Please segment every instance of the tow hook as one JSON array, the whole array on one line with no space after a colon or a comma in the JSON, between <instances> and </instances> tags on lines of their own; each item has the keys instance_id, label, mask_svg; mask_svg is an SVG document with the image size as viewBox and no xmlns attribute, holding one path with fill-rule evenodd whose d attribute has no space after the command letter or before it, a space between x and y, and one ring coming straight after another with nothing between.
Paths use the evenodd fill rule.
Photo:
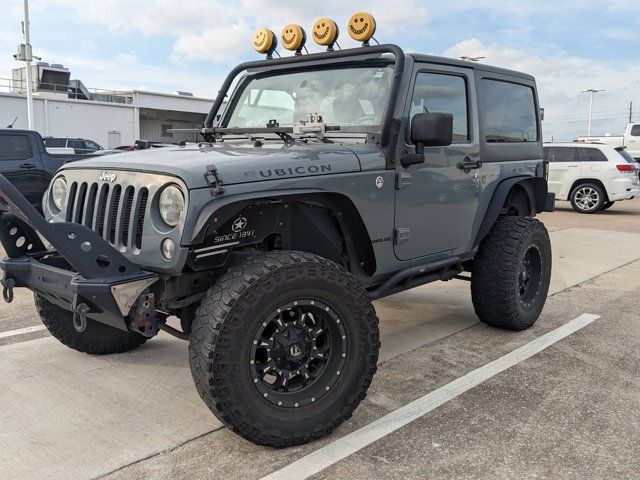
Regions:
<instances>
[{"instance_id":1,"label":"tow hook","mask_svg":"<svg viewBox=\"0 0 640 480\"><path fill-rule=\"evenodd\" d=\"M87 326L87 322L86 315L90 309L85 303L81 303L74 309L73 320L74 327L77 332L81 333L85 331Z\"/></svg>"},{"instance_id":2,"label":"tow hook","mask_svg":"<svg viewBox=\"0 0 640 480\"><path fill-rule=\"evenodd\" d=\"M15 280L10 278L2 281L3 289L3 297L6 303L12 303L14 296L14 292L13 290L15 286Z\"/></svg>"}]
</instances>

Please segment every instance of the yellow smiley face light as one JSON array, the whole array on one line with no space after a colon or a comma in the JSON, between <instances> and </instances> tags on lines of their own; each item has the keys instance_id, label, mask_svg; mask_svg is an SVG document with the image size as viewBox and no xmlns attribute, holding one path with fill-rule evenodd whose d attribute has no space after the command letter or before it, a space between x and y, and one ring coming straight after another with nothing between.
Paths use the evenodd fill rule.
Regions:
<instances>
[{"instance_id":1,"label":"yellow smiley face light","mask_svg":"<svg viewBox=\"0 0 640 480\"><path fill-rule=\"evenodd\" d=\"M313 24L312 33L313 40L319 45L326 46L329 51L333 51L333 46L337 41L339 34L339 30L336 22L328 18L320 18Z\"/></svg>"},{"instance_id":2,"label":"yellow smiley face light","mask_svg":"<svg viewBox=\"0 0 640 480\"><path fill-rule=\"evenodd\" d=\"M288 24L283 28L281 35L281 41L284 48L291 51L295 51L299 55L304 47L307 38L305 30L300 25L294 24Z\"/></svg>"},{"instance_id":3,"label":"yellow smiley face light","mask_svg":"<svg viewBox=\"0 0 640 480\"><path fill-rule=\"evenodd\" d=\"M364 12L358 12L351 17L348 23L348 33L354 40L363 42L366 46L375 33L376 27L376 23L374 18L371 14Z\"/></svg>"},{"instance_id":4,"label":"yellow smiley face light","mask_svg":"<svg viewBox=\"0 0 640 480\"><path fill-rule=\"evenodd\" d=\"M273 31L269 29L264 28L257 31L253 38L253 48L259 53L267 54L267 58L270 58L277 47L277 39Z\"/></svg>"}]
</instances>

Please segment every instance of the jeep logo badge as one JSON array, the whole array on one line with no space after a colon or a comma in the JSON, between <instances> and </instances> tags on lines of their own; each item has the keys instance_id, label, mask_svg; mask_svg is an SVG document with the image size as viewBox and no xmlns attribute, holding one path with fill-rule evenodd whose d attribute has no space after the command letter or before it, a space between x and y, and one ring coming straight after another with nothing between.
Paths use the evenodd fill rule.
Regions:
<instances>
[{"instance_id":1,"label":"jeep logo badge","mask_svg":"<svg viewBox=\"0 0 640 480\"><path fill-rule=\"evenodd\" d=\"M100 176L99 176L98 180L101 181L105 181L111 183L112 183L116 180L117 176L115 173L109 173L105 171L104 170Z\"/></svg>"}]
</instances>

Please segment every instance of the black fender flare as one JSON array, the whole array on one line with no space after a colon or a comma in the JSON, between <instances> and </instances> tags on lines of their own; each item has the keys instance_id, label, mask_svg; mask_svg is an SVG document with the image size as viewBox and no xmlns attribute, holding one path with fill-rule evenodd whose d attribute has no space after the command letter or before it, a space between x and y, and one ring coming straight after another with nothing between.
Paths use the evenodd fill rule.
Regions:
<instances>
[{"instance_id":1,"label":"black fender flare","mask_svg":"<svg viewBox=\"0 0 640 480\"><path fill-rule=\"evenodd\" d=\"M484 238L489 232L497 220L504 206L508 196L514 186L518 185L522 187L528 196L531 209L530 216L534 216L538 213L544 211L548 188L546 180L542 177L520 176L510 178L506 179L499 183L494 192L475 240L474 247L477 247Z\"/></svg>"},{"instance_id":2,"label":"black fender flare","mask_svg":"<svg viewBox=\"0 0 640 480\"><path fill-rule=\"evenodd\" d=\"M216 201L206 205L197 220L196 226L191 235L190 245L197 245L203 241L214 217L217 225L222 225L247 207L262 202L293 202L308 201L320 204L332 211L336 216L336 220L343 236L350 257L354 262L352 273L360 271L366 276L372 275L376 268L376 260L370 236L365 224L357 208L348 196L338 192L313 189L291 189L261 194L251 193L227 197L224 202Z\"/></svg>"}]
</instances>

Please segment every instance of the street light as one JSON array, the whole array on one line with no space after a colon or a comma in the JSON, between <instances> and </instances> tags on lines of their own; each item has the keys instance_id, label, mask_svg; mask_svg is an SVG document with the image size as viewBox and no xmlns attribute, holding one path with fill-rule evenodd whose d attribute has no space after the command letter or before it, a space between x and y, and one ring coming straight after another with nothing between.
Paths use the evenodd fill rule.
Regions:
<instances>
[{"instance_id":1,"label":"street light","mask_svg":"<svg viewBox=\"0 0 640 480\"><path fill-rule=\"evenodd\" d=\"M590 95L589 111L588 126L588 135L586 136L591 136L592 115L593 103L593 97L594 93L602 92L606 90L605 89L601 89L592 88L588 89L582 90L583 93L589 93Z\"/></svg>"}]
</instances>

